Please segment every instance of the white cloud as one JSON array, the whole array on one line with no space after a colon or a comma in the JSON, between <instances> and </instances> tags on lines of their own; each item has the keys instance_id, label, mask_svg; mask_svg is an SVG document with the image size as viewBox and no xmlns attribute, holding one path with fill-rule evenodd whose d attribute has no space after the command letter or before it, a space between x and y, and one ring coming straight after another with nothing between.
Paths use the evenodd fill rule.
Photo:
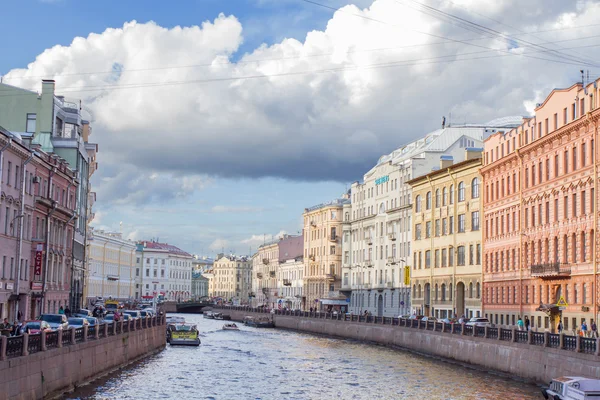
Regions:
<instances>
[{"instance_id":1,"label":"white cloud","mask_svg":"<svg viewBox=\"0 0 600 400\"><path fill-rule=\"evenodd\" d=\"M260 207L240 206L230 206L218 205L212 207L211 210L212 213L256 213L264 211L264 208Z\"/></svg>"},{"instance_id":2,"label":"white cloud","mask_svg":"<svg viewBox=\"0 0 600 400\"><path fill-rule=\"evenodd\" d=\"M241 243L254 246L258 246L263 244L264 242L268 242L282 237L288 233L284 230L280 230L277 234L273 235L268 234L262 235L264 234L255 234L250 237L246 239L241 240Z\"/></svg>"},{"instance_id":3,"label":"white cloud","mask_svg":"<svg viewBox=\"0 0 600 400\"><path fill-rule=\"evenodd\" d=\"M226 253L229 249L228 250L229 241L225 239L216 239L210 244L209 249L213 251L218 252L225 251Z\"/></svg>"},{"instance_id":4,"label":"white cloud","mask_svg":"<svg viewBox=\"0 0 600 400\"><path fill-rule=\"evenodd\" d=\"M234 16L221 16L200 26L164 28L154 23L127 22L123 27L74 39L69 46L56 46L43 52L25 69L12 70L4 77L7 83L38 89L41 77L56 77L58 94L84 99L95 115L93 140L100 142L99 198L118 203L152 202L185 197L208 182L207 176L244 177L276 176L296 180L327 180L350 181L359 179L381 155L437 127L441 116L452 112L453 120L481 122L500 116L528 113L539 94L558 86L569 86L581 66L507 55L505 49L552 60L557 55L521 42L485 38L392 1L377 0L367 9L349 5L334 14L324 30L307 32L305 40L285 39L270 45L265 44L230 62L243 41L242 26ZM538 43L593 36L595 28L553 31L528 36L484 18L482 14L519 28L537 31L600 23L600 4L590 1L458 0L454 2L431 2L433 6L504 32L520 34L516 38ZM570 57L599 59L598 47L569 51ZM595 44L584 39L547 46L556 49ZM471 40L464 43L443 41L443 37ZM233 77L257 77L265 74L273 77L229 80ZM119 170L105 169L108 161ZM469 56L459 55L472 52L484 52ZM213 212L226 212L226 205ZM450 62L458 58L473 60Z\"/></svg>"}]
</instances>

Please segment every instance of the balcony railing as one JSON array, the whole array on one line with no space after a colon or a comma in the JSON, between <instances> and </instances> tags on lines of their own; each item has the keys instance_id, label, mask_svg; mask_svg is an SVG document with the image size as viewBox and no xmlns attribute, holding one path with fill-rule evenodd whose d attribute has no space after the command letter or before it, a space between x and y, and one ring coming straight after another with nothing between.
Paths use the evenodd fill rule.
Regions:
<instances>
[{"instance_id":1,"label":"balcony railing","mask_svg":"<svg viewBox=\"0 0 600 400\"><path fill-rule=\"evenodd\" d=\"M268 265L269 263L269 259L267 258L263 258L263 259L262 261L264 265Z\"/></svg>"},{"instance_id":2,"label":"balcony railing","mask_svg":"<svg viewBox=\"0 0 600 400\"><path fill-rule=\"evenodd\" d=\"M286 286L291 286L292 283L291 280L287 279L283 279L283 285Z\"/></svg>"},{"instance_id":3,"label":"balcony railing","mask_svg":"<svg viewBox=\"0 0 600 400\"><path fill-rule=\"evenodd\" d=\"M531 265L531 276L536 277L549 277L566 276L570 276L571 272L571 265L564 263L548 263L544 264Z\"/></svg>"},{"instance_id":4,"label":"balcony railing","mask_svg":"<svg viewBox=\"0 0 600 400\"><path fill-rule=\"evenodd\" d=\"M326 279L330 281L335 281L337 278L338 277L334 274L326 274Z\"/></svg>"},{"instance_id":5,"label":"balcony railing","mask_svg":"<svg viewBox=\"0 0 600 400\"><path fill-rule=\"evenodd\" d=\"M260 273L260 272L256 274L258 279L262 279L263 277L263 273Z\"/></svg>"},{"instance_id":6,"label":"balcony railing","mask_svg":"<svg viewBox=\"0 0 600 400\"><path fill-rule=\"evenodd\" d=\"M270 278L275 278L276 276L276 271L270 271L269 274Z\"/></svg>"},{"instance_id":7,"label":"balcony railing","mask_svg":"<svg viewBox=\"0 0 600 400\"><path fill-rule=\"evenodd\" d=\"M329 241L333 242L337 242L339 237L336 235L330 235L329 237Z\"/></svg>"}]
</instances>

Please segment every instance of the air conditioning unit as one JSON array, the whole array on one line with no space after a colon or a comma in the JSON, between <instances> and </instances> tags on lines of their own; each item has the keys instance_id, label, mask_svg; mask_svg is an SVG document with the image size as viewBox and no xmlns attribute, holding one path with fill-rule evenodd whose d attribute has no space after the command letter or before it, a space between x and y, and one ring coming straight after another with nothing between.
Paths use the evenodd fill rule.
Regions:
<instances>
[{"instance_id":1,"label":"air conditioning unit","mask_svg":"<svg viewBox=\"0 0 600 400\"><path fill-rule=\"evenodd\" d=\"M32 181L35 185L35 183L40 183L41 181L41 177L37 176L34 176Z\"/></svg>"}]
</instances>

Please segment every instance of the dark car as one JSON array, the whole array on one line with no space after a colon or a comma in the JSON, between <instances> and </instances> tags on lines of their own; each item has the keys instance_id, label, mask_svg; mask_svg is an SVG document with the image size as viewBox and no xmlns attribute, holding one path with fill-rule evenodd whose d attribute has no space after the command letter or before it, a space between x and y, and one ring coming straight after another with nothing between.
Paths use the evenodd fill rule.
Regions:
<instances>
[{"instance_id":1,"label":"dark car","mask_svg":"<svg viewBox=\"0 0 600 400\"><path fill-rule=\"evenodd\" d=\"M42 314L37 320L45 321L49 324L52 329L68 329L69 325L68 320L66 315L62 314Z\"/></svg>"},{"instance_id":2,"label":"dark car","mask_svg":"<svg viewBox=\"0 0 600 400\"><path fill-rule=\"evenodd\" d=\"M69 326L72 327L79 328L90 325L89 321L85 318L81 317L72 317L68 319Z\"/></svg>"}]
</instances>

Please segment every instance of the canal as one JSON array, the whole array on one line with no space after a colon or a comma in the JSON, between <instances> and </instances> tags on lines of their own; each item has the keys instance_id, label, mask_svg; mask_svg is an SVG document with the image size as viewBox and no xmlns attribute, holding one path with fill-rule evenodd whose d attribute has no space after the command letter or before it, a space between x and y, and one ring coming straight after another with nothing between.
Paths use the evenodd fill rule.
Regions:
<instances>
[{"instance_id":1,"label":"canal","mask_svg":"<svg viewBox=\"0 0 600 400\"><path fill-rule=\"evenodd\" d=\"M537 386L435 359L371 344L323 337L283 330L249 328L239 324L241 331L222 331L223 321L208 320L199 315L183 315L187 321L198 325L202 342L200 347L167 347L163 352L82 388L69 395L69 399L316 399L538 399L542 396Z\"/></svg>"}]
</instances>

